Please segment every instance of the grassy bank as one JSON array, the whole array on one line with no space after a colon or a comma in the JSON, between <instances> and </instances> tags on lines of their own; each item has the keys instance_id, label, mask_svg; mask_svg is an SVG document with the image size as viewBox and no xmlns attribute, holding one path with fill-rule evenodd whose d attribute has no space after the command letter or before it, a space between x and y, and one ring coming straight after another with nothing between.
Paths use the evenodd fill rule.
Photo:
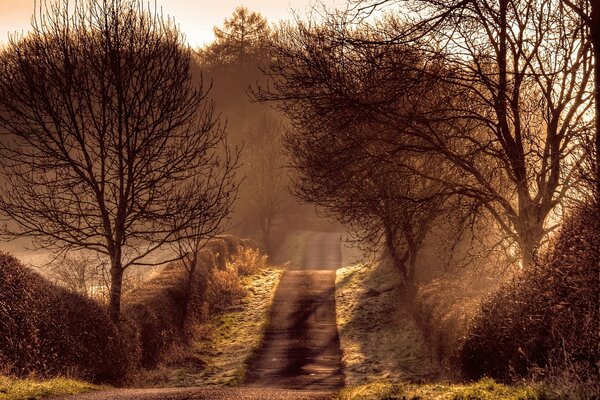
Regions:
<instances>
[{"instance_id":1,"label":"grassy bank","mask_svg":"<svg viewBox=\"0 0 600 400\"><path fill-rule=\"evenodd\" d=\"M246 295L237 303L205 323L195 325L191 343L175 346L166 354L162 363L154 370L143 373L138 378L138 383L144 386L193 386L216 385L230 386L240 383L244 378L247 361L251 358L260 345L268 319L274 294L283 271L278 268L265 268L254 274L242 278L242 288Z\"/></svg>"},{"instance_id":2,"label":"grassy bank","mask_svg":"<svg viewBox=\"0 0 600 400\"><path fill-rule=\"evenodd\" d=\"M384 380L392 382L418 382L434 378L437 374L437 368L430 360L422 335L408 308L401 297L400 278L396 270L385 263L368 263L349 266L339 269L336 274L336 317L343 356L342 360L347 385L357 385L370 382Z\"/></svg>"},{"instance_id":3,"label":"grassy bank","mask_svg":"<svg viewBox=\"0 0 600 400\"><path fill-rule=\"evenodd\" d=\"M343 389L337 396L337 400L415 400L419 399L436 400L547 400L560 399L561 396L540 385L508 386L497 383L491 379L483 379L477 382L468 384L398 384L378 382Z\"/></svg>"},{"instance_id":4,"label":"grassy bank","mask_svg":"<svg viewBox=\"0 0 600 400\"><path fill-rule=\"evenodd\" d=\"M39 381L31 379L19 379L0 376L0 400L27 400L40 399L46 397L72 395L92 391L106 389L105 387L95 385L81 381L63 378L57 378L49 380Z\"/></svg>"}]
</instances>

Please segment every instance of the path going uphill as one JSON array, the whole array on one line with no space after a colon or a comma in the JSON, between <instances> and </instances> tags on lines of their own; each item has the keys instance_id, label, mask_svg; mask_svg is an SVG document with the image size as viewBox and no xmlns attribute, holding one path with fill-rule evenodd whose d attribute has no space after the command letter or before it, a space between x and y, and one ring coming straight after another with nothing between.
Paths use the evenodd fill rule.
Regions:
<instances>
[{"instance_id":1,"label":"path going uphill","mask_svg":"<svg viewBox=\"0 0 600 400\"><path fill-rule=\"evenodd\" d=\"M248 386L311 390L334 390L343 387L344 379L341 369L341 354L335 316L335 271L340 265L340 233L314 233L307 240L302 267L285 271L275 295L270 323L266 330L263 344L256 357L249 367L246 382Z\"/></svg>"}]
</instances>

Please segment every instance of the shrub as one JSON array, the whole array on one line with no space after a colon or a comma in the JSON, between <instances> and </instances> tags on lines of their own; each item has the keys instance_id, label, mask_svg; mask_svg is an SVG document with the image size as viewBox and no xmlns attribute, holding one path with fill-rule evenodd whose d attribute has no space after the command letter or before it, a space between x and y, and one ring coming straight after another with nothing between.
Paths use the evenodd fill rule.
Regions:
<instances>
[{"instance_id":1,"label":"shrub","mask_svg":"<svg viewBox=\"0 0 600 400\"><path fill-rule=\"evenodd\" d=\"M145 368L153 368L158 364L163 353L173 344L187 339L195 323L207 319L211 313L224 309L239 300L244 295L236 268L230 262L231 258L236 256L238 251L246 251L245 247L240 247L241 241L231 235L211 239L198 254L198 264L192 277L180 262L173 262L153 278L145 282L141 286L125 297L123 313L128 331L128 345L131 363L139 362L139 365L131 364L135 370L140 365Z\"/></svg>"},{"instance_id":2,"label":"shrub","mask_svg":"<svg viewBox=\"0 0 600 400\"><path fill-rule=\"evenodd\" d=\"M124 317L128 324L132 324L137 332L136 337L140 344L141 354L140 364L147 369L153 367L158 363L161 352L177 338L182 324L186 302L186 272L182 265L174 264L168 266L159 274L142 285L125 298Z\"/></svg>"},{"instance_id":3,"label":"shrub","mask_svg":"<svg viewBox=\"0 0 600 400\"><path fill-rule=\"evenodd\" d=\"M261 269L266 268L268 257L267 255L262 255L258 249L249 247L239 247L236 253L231 257L230 266L237 269L238 274L244 276L255 274Z\"/></svg>"},{"instance_id":4,"label":"shrub","mask_svg":"<svg viewBox=\"0 0 600 400\"><path fill-rule=\"evenodd\" d=\"M492 290L488 287L483 288L465 278L447 277L433 280L418 286L414 301L417 320L425 335L433 354L439 362L441 367L450 375L455 375L460 364L460 351L469 329L472 320L476 314L481 301Z\"/></svg>"},{"instance_id":5,"label":"shrub","mask_svg":"<svg viewBox=\"0 0 600 400\"><path fill-rule=\"evenodd\" d=\"M229 259L230 253L226 241L221 238L216 237L212 239L207 242L205 247L213 253L216 261L216 267L222 271L226 269L226 264Z\"/></svg>"},{"instance_id":6,"label":"shrub","mask_svg":"<svg viewBox=\"0 0 600 400\"><path fill-rule=\"evenodd\" d=\"M259 247L257 246L248 246L244 243L248 240L246 239L241 239L235 236L229 235L221 235L216 238L223 240L226 246L229 255L235 255L238 251L240 246L245 247Z\"/></svg>"},{"instance_id":7,"label":"shrub","mask_svg":"<svg viewBox=\"0 0 600 400\"><path fill-rule=\"evenodd\" d=\"M199 255L197 268L191 277L182 264L177 262L169 264L159 273L126 295L123 300L123 322L118 330L112 323L104 308L95 301L55 285L22 265L12 257L0 252L0 371L18 376L34 374L44 377L68 375L97 382L120 383L128 373L134 372L141 367L151 368L157 365L165 351L174 344L184 342L191 326L196 322L209 318L211 312L217 312L239 301L244 295L238 273L237 260L246 263L240 267L240 273L251 273L258 264L267 260L255 250L248 249L238 238L226 236L210 240ZM220 262L223 268L217 268Z\"/></svg>"},{"instance_id":8,"label":"shrub","mask_svg":"<svg viewBox=\"0 0 600 400\"><path fill-rule=\"evenodd\" d=\"M67 375L98 382L114 382L123 372L120 367L122 363L117 330L102 307L92 300L81 295L70 292L49 282L21 264L15 258L0 252L0 368L3 372L20 376L34 374L44 377L59 375Z\"/></svg>"},{"instance_id":9,"label":"shrub","mask_svg":"<svg viewBox=\"0 0 600 400\"><path fill-rule=\"evenodd\" d=\"M525 272L503 288L484 304L476 319L463 348L461 356L465 372L474 379L485 374L506 381L525 376L535 372L555 370L567 371L580 382L600 382L600 324L599 311L600 263L600 213L595 206L586 206L566 220L548 252L542 256L535 267Z\"/></svg>"},{"instance_id":10,"label":"shrub","mask_svg":"<svg viewBox=\"0 0 600 400\"><path fill-rule=\"evenodd\" d=\"M208 284L207 289L206 300L212 312L218 312L234 304L244 296L244 293L238 273L230 264L226 269L222 271L218 270L214 271Z\"/></svg>"}]
</instances>

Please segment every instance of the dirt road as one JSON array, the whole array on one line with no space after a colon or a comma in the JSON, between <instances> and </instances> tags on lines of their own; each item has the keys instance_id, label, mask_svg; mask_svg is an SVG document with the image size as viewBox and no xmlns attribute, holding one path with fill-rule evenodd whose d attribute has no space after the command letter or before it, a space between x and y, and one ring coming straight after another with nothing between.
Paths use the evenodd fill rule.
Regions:
<instances>
[{"instance_id":1,"label":"dirt road","mask_svg":"<svg viewBox=\"0 0 600 400\"><path fill-rule=\"evenodd\" d=\"M69 400L328 400L332 399L332 392L323 392L292 390L287 390L267 388L168 388L166 389L126 389L96 392L65 398Z\"/></svg>"},{"instance_id":2,"label":"dirt road","mask_svg":"<svg viewBox=\"0 0 600 400\"><path fill-rule=\"evenodd\" d=\"M182 388L141 390L131 389L92 393L68 398L79 400L97 400L120 399L152 400L156 399L177 400L195 399L282 400L310 399L319 400L332 399L334 390L343 387L344 379L341 369L341 354L335 316L335 270L340 266L340 233L315 233L307 240L302 267L284 272L275 296L270 323L266 330L263 344L249 367L244 388Z\"/></svg>"},{"instance_id":3,"label":"dirt road","mask_svg":"<svg viewBox=\"0 0 600 400\"><path fill-rule=\"evenodd\" d=\"M246 384L250 386L321 390L331 390L341 388L344 382L340 364L341 354L335 316L335 270L340 265L340 246L339 233L316 233L307 240L304 258L304 265L296 270L285 270L275 296L270 323L265 333L264 343L257 356L248 369Z\"/></svg>"}]
</instances>

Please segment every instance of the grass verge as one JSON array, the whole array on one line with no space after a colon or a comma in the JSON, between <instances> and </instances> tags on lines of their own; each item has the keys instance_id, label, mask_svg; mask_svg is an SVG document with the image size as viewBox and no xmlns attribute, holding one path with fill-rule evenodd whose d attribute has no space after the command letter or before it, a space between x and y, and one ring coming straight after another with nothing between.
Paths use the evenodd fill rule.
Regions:
<instances>
[{"instance_id":1,"label":"grass verge","mask_svg":"<svg viewBox=\"0 0 600 400\"><path fill-rule=\"evenodd\" d=\"M210 322L197 325L194 330L194 337L191 344L174 346L165 356L160 366L154 370L145 372L136 383L146 386L178 387L211 385L216 386L232 386L241 383L245 376L247 362L253 357L262 341L265 328L269 318L273 298L282 273L281 268L266 268L253 275L242 277L242 286L246 294L240 303L215 316Z\"/></svg>"},{"instance_id":2,"label":"grass verge","mask_svg":"<svg viewBox=\"0 0 600 400\"><path fill-rule=\"evenodd\" d=\"M52 396L61 396L72 395L92 391L107 389L106 387L94 385L86 382L63 378L57 378L49 380L39 381L31 379L18 379L2 376L0 376L0 400L28 400L39 399Z\"/></svg>"},{"instance_id":3,"label":"grass verge","mask_svg":"<svg viewBox=\"0 0 600 400\"><path fill-rule=\"evenodd\" d=\"M477 382L469 384L426 384L422 385L412 384L396 384L380 382L367 384L343 389L337 396L337 400L415 400L419 399L438 400L549 400L560 399L561 397L542 385L507 386L496 382L488 377Z\"/></svg>"},{"instance_id":4,"label":"grass verge","mask_svg":"<svg viewBox=\"0 0 600 400\"><path fill-rule=\"evenodd\" d=\"M400 277L394 268L385 263L369 263L349 266L339 269L336 274L336 316L342 352L342 361L347 385L358 385L370 382L383 380L393 382L418 382L429 381L437 376L437 368L430 358L422 335L412 315L401 296Z\"/></svg>"}]
</instances>

